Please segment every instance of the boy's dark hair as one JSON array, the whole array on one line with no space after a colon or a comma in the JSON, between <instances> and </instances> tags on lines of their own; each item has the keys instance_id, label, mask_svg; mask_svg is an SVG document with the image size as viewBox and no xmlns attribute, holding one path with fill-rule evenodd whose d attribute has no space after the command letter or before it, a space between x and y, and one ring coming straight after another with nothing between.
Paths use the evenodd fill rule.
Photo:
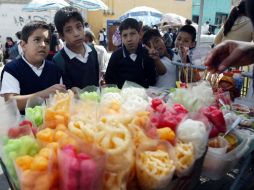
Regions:
<instances>
[{"instance_id":1,"label":"boy's dark hair","mask_svg":"<svg viewBox=\"0 0 254 190\"><path fill-rule=\"evenodd\" d=\"M15 34L18 39L20 40L21 38L21 31L17 31L19 32L15 32L17 33Z\"/></svg>"},{"instance_id":2,"label":"boy's dark hair","mask_svg":"<svg viewBox=\"0 0 254 190\"><path fill-rule=\"evenodd\" d=\"M158 37L162 38L162 36L161 36L159 31L156 29L149 29L151 30L147 30L144 34L142 40L143 44L149 45L149 41L150 41L152 37Z\"/></svg>"},{"instance_id":3,"label":"boy's dark hair","mask_svg":"<svg viewBox=\"0 0 254 190\"><path fill-rule=\"evenodd\" d=\"M28 23L22 28L21 35L21 40L25 41L26 43L28 40L29 36L31 36L34 31L38 29L44 29L49 31L50 34L50 28L48 24L46 22L42 21L32 21Z\"/></svg>"},{"instance_id":4,"label":"boy's dark hair","mask_svg":"<svg viewBox=\"0 0 254 190\"><path fill-rule=\"evenodd\" d=\"M140 26L139 22L135 19L131 18L128 18L123 21L121 23L119 29L121 35L122 33L122 31L125 30L129 29L129 28L137 30L139 33L140 31Z\"/></svg>"},{"instance_id":5,"label":"boy's dark hair","mask_svg":"<svg viewBox=\"0 0 254 190\"><path fill-rule=\"evenodd\" d=\"M78 9L70 6L66 7L64 7L57 11L54 18L54 22L57 30L59 34L63 35L63 29L65 24L71 20L69 19L73 19L77 21L80 21L84 27L84 21L81 14L79 13Z\"/></svg>"},{"instance_id":6,"label":"boy's dark hair","mask_svg":"<svg viewBox=\"0 0 254 190\"><path fill-rule=\"evenodd\" d=\"M185 25L183 26L182 26L178 32L185 32L191 35L192 37L192 42L195 42L196 38L196 29L191 25Z\"/></svg>"}]
</instances>

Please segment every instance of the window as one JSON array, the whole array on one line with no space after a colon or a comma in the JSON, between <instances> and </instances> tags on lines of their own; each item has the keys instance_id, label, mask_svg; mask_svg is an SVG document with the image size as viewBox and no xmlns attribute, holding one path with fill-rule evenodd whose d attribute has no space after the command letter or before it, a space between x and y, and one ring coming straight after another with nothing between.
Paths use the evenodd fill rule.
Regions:
<instances>
[{"instance_id":1,"label":"window","mask_svg":"<svg viewBox=\"0 0 254 190\"><path fill-rule=\"evenodd\" d=\"M199 16L198 15L194 15L193 14L192 19L193 22L198 24L199 20Z\"/></svg>"},{"instance_id":2,"label":"window","mask_svg":"<svg viewBox=\"0 0 254 190\"><path fill-rule=\"evenodd\" d=\"M215 25L219 25L219 26L224 23L228 16L228 14L219 12L216 12L215 21Z\"/></svg>"}]
</instances>

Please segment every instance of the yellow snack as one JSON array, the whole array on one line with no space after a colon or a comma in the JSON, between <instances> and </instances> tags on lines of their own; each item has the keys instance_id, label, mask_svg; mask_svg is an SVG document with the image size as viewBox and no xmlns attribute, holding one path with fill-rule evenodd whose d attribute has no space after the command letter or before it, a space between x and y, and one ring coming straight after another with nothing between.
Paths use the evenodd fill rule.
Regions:
<instances>
[{"instance_id":1,"label":"yellow snack","mask_svg":"<svg viewBox=\"0 0 254 190\"><path fill-rule=\"evenodd\" d=\"M194 161L194 148L192 143L184 143L178 142L176 146L175 145L176 163L176 171L179 176L184 175L190 170L193 165Z\"/></svg>"},{"instance_id":2,"label":"yellow snack","mask_svg":"<svg viewBox=\"0 0 254 190\"><path fill-rule=\"evenodd\" d=\"M54 132L53 130L49 128L46 128L40 131L36 134L36 137L39 141L47 143L53 142Z\"/></svg>"},{"instance_id":3,"label":"yellow snack","mask_svg":"<svg viewBox=\"0 0 254 190\"><path fill-rule=\"evenodd\" d=\"M49 149L51 148L42 148L38 154L38 155L43 157L48 160L49 160L52 153L53 152Z\"/></svg>"},{"instance_id":4,"label":"yellow snack","mask_svg":"<svg viewBox=\"0 0 254 190\"><path fill-rule=\"evenodd\" d=\"M174 141L175 137L175 134L173 130L168 127L164 127L164 128L157 129L157 133L160 139L163 140L172 141L170 142Z\"/></svg>"},{"instance_id":5,"label":"yellow snack","mask_svg":"<svg viewBox=\"0 0 254 190\"><path fill-rule=\"evenodd\" d=\"M32 164L31 162L31 170L42 171L43 171L47 170L48 166L48 161L45 157L37 155L34 157Z\"/></svg>"},{"instance_id":6,"label":"yellow snack","mask_svg":"<svg viewBox=\"0 0 254 190\"><path fill-rule=\"evenodd\" d=\"M33 161L33 157L26 155L27 156L22 156L17 158L16 161L17 166L23 170L31 169L30 168L31 162Z\"/></svg>"},{"instance_id":7,"label":"yellow snack","mask_svg":"<svg viewBox=\"0 0 254 190\"><path fill-rule=\"evenodd\" d=\"M137 177L142 188L147 190L152 189L156 189L165 188L168 184L173 176L175 170L175 166L173 160L171 159L170 158L168 153L164 151L160 150L157 150L153 151L146 151L142 152L138 155L136 169L137 167Z\"/></svg>"}]
</instances>

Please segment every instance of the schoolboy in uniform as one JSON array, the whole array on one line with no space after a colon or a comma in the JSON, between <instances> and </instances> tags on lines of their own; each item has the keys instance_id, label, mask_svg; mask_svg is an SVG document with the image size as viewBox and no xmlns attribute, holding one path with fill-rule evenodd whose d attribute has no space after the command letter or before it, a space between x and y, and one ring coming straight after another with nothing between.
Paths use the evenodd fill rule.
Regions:
<instances>
[{"instance_id":1,"label":"schoolboy in uniform","mask_svg":"<svg viewBox=\"0 0 254 190\"><path fill-rule=\"evenodd\" d=\"M119 28L123 44L122 47L117 49L111 56L106 72L105 76L105 80L107 84L116 84L121 89L126 80L129 81L134 82L146 88L154 85L156 81L156 74L163 74L167 71L164 66L161 62L159 57L153 49L147 50L140 42L140 27L138 21L132 18L127 18L121 23Z\"/></svg>"},{"instance_id":2,"label":"schoolboy in uniform","mask_svg":"<svg viewBox=\"0 0 254 190\"><path fill-rule=\"evenodd\" d=\"M89 85L99 86L99 65L96 50L91 46L87 45L84 41L84 23L83 19L81 15L76 8L70 7L64 7L56 12L54 20L57 30L61 39L63 39L65 42L64 48L56 54L53 60L59 68L61 68L63 75L63 82L69 90L70 88L76 91L85 87Z\"/></svg>"},{"instance_id":3,"label":"schoolboy in uniform","mask_svg":"<svg viewBox=\"0 0 254 190\"><path fill-rule=\"evenodd\" d=\"M143 43L151 48L153 48L159 52L159 54L161 61L164 65L166 68L167 72L163 75L157 77L157 80L155 86L163 89L168 90L171 88L175 88L176 84L177 76L177 69L175 65L173 65L171 59L172 59L171 54L170 56L172 50L166 48L165 42L159 31L156 29L150 29L144 33L142 41Z\"/></svg>"},{"instance_id":4,"label":"schoolboy in uniform","mask_svg":"<svg viewBox=\"0 0 254 190\"><path fill-rule=\"evenodd\" d=\"M48 25L44 22L40 21L32 21L24 26L21 33L21 46L23 50L23 55L22 57L7 64L5 66L2 72L1 77L2 84L1 85L1 94L5 99L6 101L10 99L16 99L19 110L22 111L25 109L26 103L29 98L36 96L43 98L47 98L51 93L55 93L56 90L65 91L65 85L60 84L61 74L60 70L51 62L45 60L49 52L50 34L50 29Z\"/></svg>"},{"instance_id":5,"label":"schoolboy in uniform","mask_svg":"<svg viewBox=\"0 0 254 190\"><path fill-rule=\"evenodd\" d=\"M195 47L196 45L196 30L193 26L189 25L183 25L185 26L181 27L177 35L175 42L175 47L174 52L175 52L173 56L173 61L183 63L190 63L190 58L189 56ZM181 81L186 82L188 82L184 80L186 79L189 81L195 82L199 80L200 80L200 76L198 72L199 71L193 70L193 74L189 73L184 75L192 76L192 78L191 80L189 76L188 79L181 73Z\"/></svg>"}]
</instances>

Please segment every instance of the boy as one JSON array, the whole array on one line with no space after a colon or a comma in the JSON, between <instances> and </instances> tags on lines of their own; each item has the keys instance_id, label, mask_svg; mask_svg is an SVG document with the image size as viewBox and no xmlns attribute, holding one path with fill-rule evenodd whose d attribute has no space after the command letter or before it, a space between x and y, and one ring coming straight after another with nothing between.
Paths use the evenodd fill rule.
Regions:
<instances>
[{"instance_id":1,"label":"boy","mask_svg":"<svg viewBox=\"0 0 254 190\"><path fill-rule=\"evenodd\" d=\"M83 19L81 15L76 8L70 7L64 7L56 12L54 20L57 30L61 39L63 39L65 42L64 48L60 51L54 56L53 60L59 68L61 68L63 75L63 82L67 88L71 88L75 92L89 85L99 86L99 67L96 50L91 46L87 45L84 41L84 23Z\"/></svg>"},{"instance_id":2,"label":"boy","mask_svg":"<svg viewBox=\"0 0 254 190\"><path fill-rule=\"evenodd\" d=\"M126 18L121 24L119 28L123 44L122 47L117 49L112 55L109 61L105 76L105 80L107 84L117 84L118 87L121 88L126 80L134 82L146 88L155 84L156 80L156 70L158 74L163 74L167 71L164 66L161 62L159 57L153 49L149 49L149 53L147 50L140 42L140 27L138 21L132 18ZM153 56L153 60L151 57L148 56Z\"/></svg>"},{"instance_id":3,"label":"boy","mask_svg":"<svg viewBox=\"0 0 254 190\"><path fill-rule=\"evenodd\" d=\"M65 86L60 84L61 73L59 69L52 63L45 60L49 52L50 35L50 31L49 27L45 22L39 21L34 21L25 25L22 30L21 39L21 46L23 50L23 55L22 57L7 64L5 66L2 72L1 77L2 82L1 87L1 93L4 97L6 101L10 99L16 99L18 108L21 112L25 109L27 100L34 96L38 96L42 98L47 98L50 93L53 93L57 90L61 91L65 91Z\"/></svg>"},{"instance_id":4,"label":"boy","mask_svg":"<svg viewBox=\"0 0 254 190\"><path fill-rule=\"evenodd\" d=\"M158 51L161 61L164 65L167 71L166 74L159 76L158 77L155 85L156 87L168 90L168 89L173 88L176 86L177 73L177 69L176 66L171 63L171 58L170 54L172 50L170 48L169 50L167 49L163 38L158 30L154 29L150 29L144 33L142 41L144 42L142 43L152 48L153 48Z\"/></svg>"},{"instance_id":5,"label":"boy","mask_svg":"<svg viewBox=\"0 0 254 190\"><path fill-rule=\"evenodd\" d=\"M189 56L191 52L195 47L196 43L195 38L196 40L196 30L193 26L189 25L183 25L185 26L181 27L177 35L175 43L175 52L173 57L173 61L183 63L190 63L190 59ZM200 80L200 76L197 70L192 70L192 74L189 70L187 71L185 73L185 71L180 74L181 80L181 81L186 82L192 81L193 82ZM189 77L192 76L192 78Z\"/></svg>"}]
</instances>

